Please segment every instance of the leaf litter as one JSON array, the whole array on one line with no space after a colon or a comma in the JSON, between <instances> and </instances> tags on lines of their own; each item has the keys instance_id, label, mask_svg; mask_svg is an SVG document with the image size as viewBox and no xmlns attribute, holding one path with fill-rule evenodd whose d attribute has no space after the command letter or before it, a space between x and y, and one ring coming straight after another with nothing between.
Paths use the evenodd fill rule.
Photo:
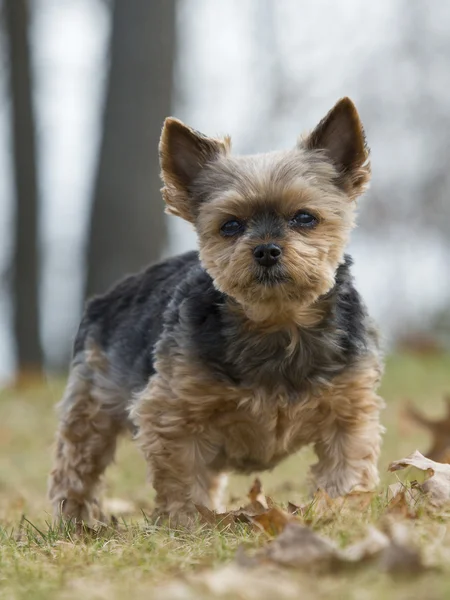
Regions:
<instances>
[{"instance_id":1,"label":"leaf litter","mask_svg":"<svg viewBox=\"0 0 450 600\"><path fill-rule=\"evenodd\" d=\"M353 567L371 562L381 570L394 574L409 573L418 573L425 569L420 552L409 538L408 527L394 520L405 518L415 518L416 514L414 503L407 500L409 492L401 483L398 487L391 486L391 498L385 512L385 521L380 523L380 528L369 526L366 534L361 540L342 549L331 539L316 532L311 526L313 522L332 520L346 510L359 513L370 508L374 495L370 493L354 493L342 498L332 499L322 490L318 490L309 504L300 506L288 502L287 510L275 506L271 498L264 495L259 479L255 481L248 495L250 502L238 510L220 514L198 507L203 522L213 526L232 527L239 523L245 523L265 533L269 539L254 554L249 554L240 546L234 562L241 568L258 568L265 565L307 570L314 568L321 570L333 570Z\"/></svg>"},{"instance_id":2,"label":"leaf litter","mask_svg":"<svg viewBox=\"0 0 450 600\"><path fill-rule=\"evenodd\" d=\"M428 501L432 506L441 507L450 502L450 464L439 463L425 457L417 450L408 457L392 462L389 466L389 471L393 472L406 469L413 467L423 473L425 480L423 483L413 482L413 486L425 495Z\"/></svg>"},{"instance_id":3,"label":"leaf litter","mask_svg":"<svg viewBox=\"0 0 450 600\"><path fill-rule=\"evenodd\" d=\"M266 497L262 490L261 482L258 477L254 482L248 494L249 502L239 509L222 513L217 513L203 506L197 505L196 507L202 523L222 528L229 528L233 529L239 524L244 523L250 525L253 529L265 532L271 535L275 535L279 534L293 517L290 513L283 510L275 505L270 497Z\"/></svg>"},{"instance_id":4,"label":"leaf litter","mask_svg":"<svg viewBox=\"0 0 450 600\"><path fill-rule=\"evenodd\" d=\"M260 479L255 480L248 494L248 501L239 510L217 513L202 506L197 506L200 525L233 531L238 527L246 526L262 535L256 550L240 546L232 563L218 569L206 569L178 582L180 595L186 597L201 597L187 595L194 589L220 596L234 593L245 588L245 598L258 598L273 597L274 589L280 598L294 597L297 589L290 579L282 576L283 568L299 572L333 572L370 566L393 576L407 576L416 575L430 568L424 561L421 550L414 542L411 527L420 514L421 506L434 510L450 502L450 465L432 461L417 451L408 457L392 462L388 470L397 474L411 468L417 479L404 483L400 481L388 487L387 494L354 493L342 498L331 498L322 490L318 490L309 502L301 506L289 502L285 508L276 505L272 499L264 494ZM335 523L336 519L347 512L358 516L371 510L374 502L384 499L384 503L375 526L370 524L359 540L341 547L335 540L315 530L317 526Z\"/></svg>"}]
</instances>

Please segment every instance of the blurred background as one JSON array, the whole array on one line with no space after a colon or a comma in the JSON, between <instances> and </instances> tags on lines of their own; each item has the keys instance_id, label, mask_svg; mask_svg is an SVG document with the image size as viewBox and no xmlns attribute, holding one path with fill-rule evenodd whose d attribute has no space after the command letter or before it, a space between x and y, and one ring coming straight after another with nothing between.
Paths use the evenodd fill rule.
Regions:
<instances>
[{"instance_id":1,"label":"blurred background","mask_svg":"<svg viewBox=\"0 0 450 600\"><path fill-rule=\"evenodd\" d=\"M0 384L30 374L63 372L69 364L71 345L86 296L105 290L115 280L159 258L195 247L195 235L187 223L163 215L157 149L163 118L171 113L209 135L230 133L237 154L291 147L302 131L313 127L341 95L348 95L357 103L372 151L373 185L360 204L359 226L351 240L357 283L374 317L378 320L389 348L401 347L428 353L450 345L450 3L427 0L380 0L363 5L357 0L83 0L0 0Z\"/></svg>"}]
</instances>

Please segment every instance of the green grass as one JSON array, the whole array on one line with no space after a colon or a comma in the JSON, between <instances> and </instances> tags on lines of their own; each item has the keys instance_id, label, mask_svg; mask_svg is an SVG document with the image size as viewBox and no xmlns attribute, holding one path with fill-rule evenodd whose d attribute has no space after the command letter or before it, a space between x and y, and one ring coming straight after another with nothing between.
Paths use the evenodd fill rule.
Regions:
<instances>
[{"instance_id":1,"label":"green grass","mask_svg":"<svg viewBox=\"0 0 450 600\"><path fill-rule=\"evenodd\" d=\"M204 527L195 532L175 531L150 524L144 516L152 507L152 491L145 481L145 463L132 443L126 439L121 443L116 464L107 472L104 496L129 500L135 508L134 513L119 520L119 526L99 533L75 531L73 526L52 526L46 496L46 481L51 462L51 448L56 422L53 408L61 393L64 382L50 382L48 386L26 391L4 391L0 393L0 598L52 599L179 598L325 598L387 598L450 598L450 521L443 517L422 517L410 524L414 540L423 550L425 561L440 568L413 578L393 579L372 566L362 567L356 570L318 575L278 569L272 573L267 568L241 575L224 570L242 544L250 550L267 543L266 535L252 532L244 524L233 531L218 531ZM389 358L381 392L387 403L382 420L387 429L380 464L384 488L396 479L385 471L389 462L407 455L417 448L426 451L430 441L426 433L417 429L402 416L402 405L409 398L430 415L438 415L443 411L442 398L450 389L450 355L417 358L403 355ZM281 505L289 500L297 504L304 503L306 498L305 478L308 466L314 459L308 449L261 477L265 492ZM376 523L386 507L382 496L364 513L342 513L338 518L313 520L313 527L344 546L361 537L369 523ZM229 498L236 504L243 500L252 481L252 477L232 477ZM209 582L211 571L215 574L213 583Z\"/></svg>"}]
</instances>

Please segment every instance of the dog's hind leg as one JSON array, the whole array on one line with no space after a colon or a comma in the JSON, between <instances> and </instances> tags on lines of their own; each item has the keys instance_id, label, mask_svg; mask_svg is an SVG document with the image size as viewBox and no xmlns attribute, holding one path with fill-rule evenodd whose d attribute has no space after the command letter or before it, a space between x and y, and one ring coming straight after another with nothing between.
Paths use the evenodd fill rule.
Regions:
<instances>
[{"instance_id":1,"label":"dog's hind leg","mask_svg":"<svg viewBox=\"0 0 450 600\"><path fill-rule=\"evenodd\" d=\"M117 436L124 425L105 400L105 393L95 385L95 372L84 362L79 362L73 366L65 394L59 406L59 415L60 421L57 435L54 467L50 475L49 488L49 497L52 503L55 516L61 516L88 523L103 519L96 494L101 475L114 458Z\"/></svg>"}]
</instances>

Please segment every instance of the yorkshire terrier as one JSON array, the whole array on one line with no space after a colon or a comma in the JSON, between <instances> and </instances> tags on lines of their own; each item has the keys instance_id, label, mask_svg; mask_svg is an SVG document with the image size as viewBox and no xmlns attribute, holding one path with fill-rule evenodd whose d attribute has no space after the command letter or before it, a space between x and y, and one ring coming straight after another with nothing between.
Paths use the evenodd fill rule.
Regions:
<instances>
[{"instance_id":1,"label":"yorkshire terrier","mask_svg":"<svg viewBox=\"0 0 450 600\"><path fill-rule=\"evenodd\" d=\"M57 515L87 522L102 518L96 494L101 475L113 459L118 434L131 429L146 459L156 494L156 513L183 523L191 521L198 504L218 509L226 472L248 473L270 469L303 446L313 444L319 461L311 469L314 488L323 488L331 497L373 489L378 483L377 463L382 429L378 417L383 404L376 391L383 370L377 332L353 283L350 257L343 252L354 224L355 202L370 180L369 154L361 121L352 100L344 98L291 150L246 156L232 156L230 140L207 137L172 117L165 120L159 148L166 211L194 224L200 249L169 259L126 278L105 294L89 301L74 344L74 355L66 392L59 407L60 417L54 468L50 477L49 495Z\"/></svg>"}]
</instances>

